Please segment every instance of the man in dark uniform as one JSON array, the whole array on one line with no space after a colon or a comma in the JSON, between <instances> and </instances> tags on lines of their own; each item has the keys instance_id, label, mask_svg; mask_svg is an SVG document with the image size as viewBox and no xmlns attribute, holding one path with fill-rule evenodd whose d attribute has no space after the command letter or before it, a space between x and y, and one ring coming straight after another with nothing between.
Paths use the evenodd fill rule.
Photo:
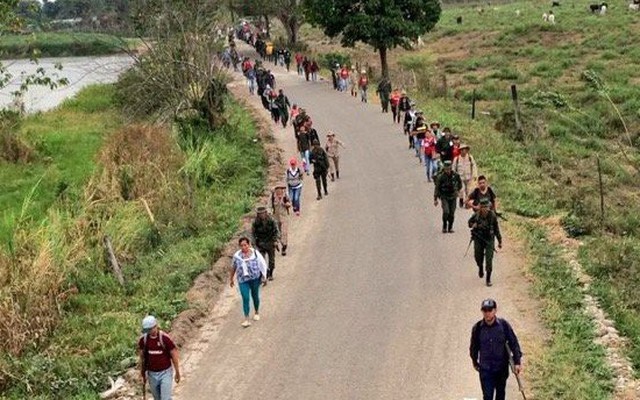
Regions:
<instances>
[{"instance_id":1,"label":"man in dark uniform","mask_svg":"<svg viewBox=\"0 0 640 400\"><path fill-rule=\"evenodd\" d=\"M462 182L460 176L452 170L452 165L451 161L445 161L443 171L437 175L435 181L434 200L434 204L437 208L439 199L442 203L442 221L443 225L442 230L443 233L453 233L454 213L455 213L457 196L462 187Z\"/></svg>"},{"instance_id":2,"label":"man in dark uniform","mask_svg":"<svg viewBox=\"0 0 640 400\"><path fill-rule=\"evenodd\" d=\"M388 109L389 105L391 91L392 89L390 81L384 76L379 83L377 89L377 93L380 98L382 110L383 113L388 113Z\"/></svg>"},{"instance_id":3,"label":"man in dark uniform","mask_svg":"<svg viewBox=\"0 0 640 400\"><path fill-rule=\"evenodd\" d=\"M261 206L257 208L257 215L252 225L252 234L257 250L264 256L268 256L268 264L267 277L269 280L273 280L273 274L275 267L275 252L278 246L280 235L276 221L268 215L266 207Z\"/></svg>"},{"instance_id":4,"label":"man in dark uniform","mask_svg":"<svg viewBox=\"0 0 640 400\"><path fill-rule=\"evenodd\" d=\"M506 320L496 317L497 303L492 299L486 299L481 304L483 318L474 325L471 333L470 354L473 366L479 373L483 395L483 400L494 400L495 393L495 400L505 400L506 381L509 375L509 364L510 352L513 356L515 373L519 375L522 371L521 359L522 355L518 340L511 326Z\"/></svg>"},{"instance_id":5,"label":"man in dark uniform","mask_svg":"<svg viewBox=\"0 0 640 400\"><path fill-rule=\"evenodd\" d=\"M436 142L436 150L440 155L441 161L453 161L453 144L454 146L452 134L449 128L444 128L443 133L445 134Z\"/></svg>"},{"instance_id":6,"label":"man in dark uniform","mask_svg":"<svg viewBox=\"0 0 640 400\"><path fill-rule=\"evenodd\" d=\"M496 214L491 208L491 201L484 197L480 202L479 209L472 216L467 223L471 229L471 236L474 243L474 255L476 263L478 267L478 274L481 279L484 275L484 268L486 268L486 285L491 286L492 263L494 252L495 240L497 237L498 243L498 248L502 248L502 239ZM485 265L483 269L483 261Z\"/></svg>"}]
</instances>

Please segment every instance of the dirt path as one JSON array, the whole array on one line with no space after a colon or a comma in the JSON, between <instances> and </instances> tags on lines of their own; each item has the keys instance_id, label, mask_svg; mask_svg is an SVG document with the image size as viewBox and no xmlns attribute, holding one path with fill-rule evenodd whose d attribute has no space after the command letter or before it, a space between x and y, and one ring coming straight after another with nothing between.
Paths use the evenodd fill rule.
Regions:
<instances>
[{"instance_id":1,"label":"dirt path","mask_svg":"<svg viewBox=\"0 0 640 400\"><path fill-rule=\"evenodd\" d=\"M513 252L508 236L505 241L506 248L496 259L495 286L487 289L477 277L472 257L462 258L468 241L467 211L457 211L456 234L440 234L440 210L432 206L432 190L414 156L406 148L406 140L388 115L382 115L374 105L366 105L332 90L326 82L308 83L275 67L278 86L284 88L290 99L308 109L323 139L327 130L335 130L348 147L343 153L342 179L330 185L328 198L316 202L312 179L305 180L301 217L292 219L289 255L277 259L276 280L262 292L262 321L242 330L239 294L227 287L214 314L208 318L197 338L183 349L184 381L177 388L177 398L186 400L263 398L268 399L480 399L479 381L467 355L470 327L480 317L479 304L485 296L498 300L500 315L510 321L523 340L525 352L529 352L528 343L539 331L533 305L527 298L527 284L521 270L521 256ZM277 140L286 158L296 154L292 129L276 129ZM507 384L512 398L517 395L514 379ZM260 108L257 96L248 101Z\"/></svg>"}]
</instances>

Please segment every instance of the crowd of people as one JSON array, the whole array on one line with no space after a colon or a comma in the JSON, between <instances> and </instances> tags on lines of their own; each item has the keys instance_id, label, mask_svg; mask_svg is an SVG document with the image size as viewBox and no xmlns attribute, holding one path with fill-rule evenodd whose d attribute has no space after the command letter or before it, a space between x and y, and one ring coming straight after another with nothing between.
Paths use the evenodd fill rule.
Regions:
<instances>
[{"instance_id":1,"label":"crowd of people","mask_svg":"<svg viewBox=\"0 0 640 400\"><path fill-rule=\"evenodd\" d=\"M313 176L318 201L329 195L327 184L340 179L340 154L345 145L332 131L327 132L323 145L308 111L297 104L292 104L282 88L277 88L274 74L263 64L270 62L289 71L292 58L288 48L276 48L259 33L254 33L243 25L234 35L255 47L260 58L253 61L247 56L240 60L230 35L230 45L220 56L224 64L237 71L240 64L250 95L258 95L275 124L287 128L291 122L297 153L291 156L283 175L284 181L273 188L269 204L257 208L250 235L241 237L238 242L239 248L232 258L229 280L231 288L237 283L242 299L243 327L247 328L260 319L260 288L273 280L276 267L276 252L285 257L288 250L289 217L301 217L302 190L306 176ZM480 278L484 278L486 286L492 286L493 259L496 241L502 249L497 197L484 175L479 174L479 169L468 144L463 143L460 136L434 119L429 120L408 96L406 90L394 89L387 78L381 78L376 91L384 114L391 108L392 123L400 125L398 132L407 137L408 146L425 170L426 181L434 185L434 205L442 207L442 234L454 233L456 207L462 207L474 211L467 222L474 248L474 256ZM483 317L472 329L470 351L473 367L479 372L484 400L504 400L510 358L516 376L521 372L521 353L517 337L507 321L496 316L496 300L486 299L481 304ZM172 377L178 383L180 378L177 350L168 335L159 330L155 318L147 316L142 323L144 334L139 341L143 379L148 379L155 399L170 399ZM346 92L366 103L369 78L366 70L358 71L357 67L337 64L331 69L333 88L341 92ZM307 80L317 81L319 68L317 62L300 53L295 53L296 72Z\"/></svg>"}]
</instances>

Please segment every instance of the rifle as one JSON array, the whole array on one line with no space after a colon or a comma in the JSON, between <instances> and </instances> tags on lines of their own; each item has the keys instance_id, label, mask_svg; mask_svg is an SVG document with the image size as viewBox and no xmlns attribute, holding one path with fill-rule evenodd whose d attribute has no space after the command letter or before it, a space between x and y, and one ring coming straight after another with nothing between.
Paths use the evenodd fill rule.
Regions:
<instances>
[{"instance_id":1,"label":"rifle","mask_svg":"<svg viewBox=\"0 0 640 400\"><path fill-rule=\"evenodd\" d=\"M513 374L514 375L518 385L518 388L521 393L524 400L527 400L525 393L524 386L521 379L520 375L516 373L514 359L513 360L513 355L507 343L505 343L505 348L506 346L507 353L509 356L509 363L510 369Z\"/></svg>"},{"instance_id":2,"label":"rifle","mask_svg":"<svg viewBox=\"0 0 640 400\"><path fill-rule=\"evenodd\" d=\"M508 221L509 220L505 217L504 217L503 213L502 213L495 211L494 212L495 214L497 218L498 218L504 221Z\"/></svg>"},{"instance_id":3,"label":"rifle","mask_svg":"<svg viewBox=\"0 0 640 400\"><path fill-rule=\"evenodd\" d=\"M490 244L486 240L481 237L471 229L471 237L463 257L464 259L467 255L469 250L474 239L478 239L486 244ZM494 247L494 253L499 253L498 249Z\"/></svg>"}]
</instances>

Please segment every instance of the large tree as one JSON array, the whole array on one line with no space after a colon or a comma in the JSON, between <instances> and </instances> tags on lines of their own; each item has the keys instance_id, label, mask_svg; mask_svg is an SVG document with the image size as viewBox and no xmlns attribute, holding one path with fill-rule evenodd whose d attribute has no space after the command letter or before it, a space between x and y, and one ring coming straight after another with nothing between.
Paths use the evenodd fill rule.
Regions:
<instances>
[{"instance_id":1,"label":"large tree","mask_svg":"<svg viewBox=\"0 0 640 400\"><path fill-rule=\"evenodd\" d=\"M388 77L387 51L398 46L408 48L412 40L432 29L438 21L441 13L441 8L439 0L362 0L358 1L348 0L305 0L308 21L324 28L324 33L331 37L342 35L341 40L343 46L352 47L359 41L369 44L379 52L383 77Z\"/></svg>"}]
</instances>

